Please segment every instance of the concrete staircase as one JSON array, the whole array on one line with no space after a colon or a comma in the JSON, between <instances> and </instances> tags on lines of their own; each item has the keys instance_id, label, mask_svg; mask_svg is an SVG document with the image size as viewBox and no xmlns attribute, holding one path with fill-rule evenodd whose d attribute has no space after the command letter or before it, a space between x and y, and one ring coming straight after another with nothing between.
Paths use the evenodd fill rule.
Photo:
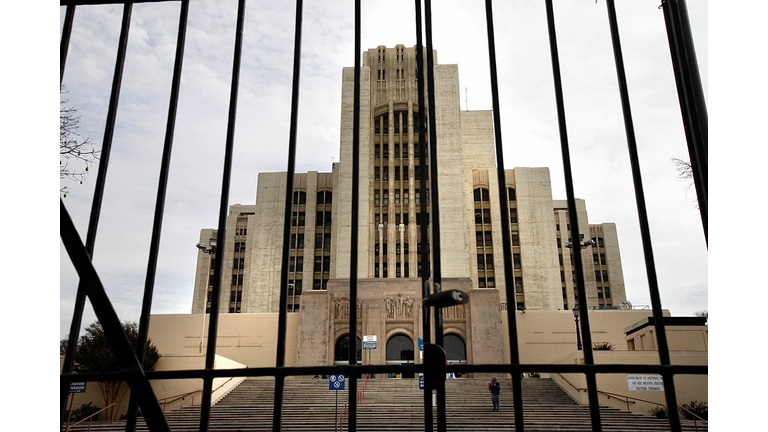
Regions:
<instances>
[{"instance_id":1,"label":"concrete staircase","mask_svg":"<svg viewBox=\"0 0 768 432\"><path fill-rule=\"evenodd\" d=\"M424 431L423 391L418 389L418 379L375 379L369 381L362 403L358 407L357 430L366 432L381 431ZM514 431L514 415L511 380L502 378L501 410L493 413L490 397L485 388L486 379L454 379L446 381L446 414L448 431ZM282 431L334 431L338 395L338 413L342 412L348 399L348 391L329 391L327 380L290 379L285 382ZM550 379L525 379L523 394L525 431L591 431L589 407L577 404ZM211 409L210 431L271 431L274 390L274 380L247 379ZM601 406L602 428L606 431L669 431L668 421ZM198 407L166 413L173 431L198 431L200 412ZM90 429L96 431L122 431L125 426L122 421L112 425L94 424ZM683 421L683 431L695 431L693 422ZM148 430L141 419L136 430ZM707 431L706 425L698 424L698 431ZM80 427L72 430L88 430Z\"/></svg>"}]
</instances>

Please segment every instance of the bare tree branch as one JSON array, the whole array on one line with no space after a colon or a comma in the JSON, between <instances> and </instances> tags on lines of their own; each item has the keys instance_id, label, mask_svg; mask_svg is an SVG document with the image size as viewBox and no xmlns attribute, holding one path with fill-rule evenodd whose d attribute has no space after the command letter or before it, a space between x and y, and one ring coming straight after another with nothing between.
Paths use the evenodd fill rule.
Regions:
<instances>
[{"instance_id":1,"label":"bare tree branch","mask_svg":"<svg viewBox=\"0 0 768 432\"><path fill-rule=\"evenodd\" d=\"M86 176L99 158L100 150L96 149L90 136L84 136L79 133L80 119L77 109L71 106L65 96L69 94L65 84L63 84L60 91L60 180L78 182L82 184ZM65 198L69 190L69 186L63 185L60 188L60 194Z\"/></svg>"}]
</instances>

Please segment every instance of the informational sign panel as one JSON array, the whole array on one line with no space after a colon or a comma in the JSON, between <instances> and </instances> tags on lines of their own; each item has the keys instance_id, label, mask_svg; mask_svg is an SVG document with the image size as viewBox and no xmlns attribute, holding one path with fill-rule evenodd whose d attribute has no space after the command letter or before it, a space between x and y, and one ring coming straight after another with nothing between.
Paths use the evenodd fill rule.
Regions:
<instances>
[{"instance_id":1,"label":"informational sign panel","mask_svg":"<svg viewBox=\"0 0 768 432\"><path fill-rule=\"evenodd\" d=\"M329 375L329 390L344 390L345 388L345 376L343 375Z\"/></svg>"},{"instance_id":2,"label":"informational sign panel","mask_svg":"<svg viewBox=\"0 0 768 432\"><path fill-rule=\"evenodd\" d=\"M627 375L628 385L628 389L631 391L664 391L663 378L659 375Z\"/></svg>"},{"instance_id":3,"label":"informational sign panel","mask_svg":"<svg viewBox=\"0 0 768 432\"><path fill-rule=\"evenodd\" d=\"M424 376L420 374L419 377L419 389L422 390L424 389Z\"/></svg>"},{"instance_id":4,"label":"informational sign panel","mask_svg":"<svg viewBox=\"0 0 768 432\"><path fill-rule=\"evenodd\" d=\"M84 393L86 389L86 382L71 382L70 385L69 389L69 393Z\"/></svg>"},{"instance_id":5,"label":"informational sign panel","mask_svg":"<svg viewBox=\"0 0 768 432\"><path fill-rule=\"evenodd\" d=\"M419 351L423 351L423 338L419 337L418 340L418 347Z\"/></svg>"},{"instance_id":6,"label":"informational sign panel","mask_svg":"<svg viewBox=\"0 0 768 432\"><path fill-rule=\"evenodd\" d=\"M363 336L363 349L376 349L377 347L377 337L374 335L365 335L367 336Z\"/></svg>"}]
</instances>

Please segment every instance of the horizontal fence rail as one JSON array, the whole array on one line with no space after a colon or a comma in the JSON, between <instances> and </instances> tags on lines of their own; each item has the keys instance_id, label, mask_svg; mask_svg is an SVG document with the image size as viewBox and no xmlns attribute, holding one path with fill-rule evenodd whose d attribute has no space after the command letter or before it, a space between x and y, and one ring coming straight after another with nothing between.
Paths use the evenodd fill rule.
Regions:
<instances>
[{"instance_id":1,"label":"horizontal fence rail","mask_svg":"<svg viewBox=\"0 0 768 432\"><path fill-rule=\"evenodd\" d=\"M295 1L293 69L285 201L285 211L277 339L276 367L214 370L223 259L216 260L204 369L161 371L144 371L142 366L149 328L149 321L182 72L189 0L170 0L181 4L170 100L143 299L138 348L134 351L121 327L120 320L91 261L100 217L119 99L133 3L125 1L59 1L66 8L60 47L60 67L63 80L76 6L123 3L123 15L97 179L85 243L81 239L62 200L60 206L60 238L80 278L60 382L60 416L64 425L69 384L76 381L126 380L132 390L126 431L135 430L138 408L151 431L169 431L169 424L148 380L197 379L203 381L199 431L209 430L214 378L251 377L273 377L275 381L272 430L281 430L285 379L289 377L326 374L344 374L350 377L347 430L357 430L357 379L369 374L402 373L424 374L427 389L424 393L425 431L446 431L445 373L503 373L512 374L515 430L525 431L521 373L582 373L586 378L592 430L602 431L596 377L601 374L634 373L660 374L663 378L667 406L677 406L674 382L675 375L707 375L708 366L672 365L665 331L637 147L628 94L614 1L606 0L608 17L647 272L660 364L596 364L593 353L582 254L574 253L575 277L581 313L580 330L584 340L584 364L521 364L515 303L500 305L507 312L510 353L510 364L446 364L444 356L439 358L443 343L442 310L438 307L422 307L422 322L425 347L424 363L401 365L357 365L355 343L349 343L349 365L285 367L291 214L296 152L302 39L303 1ZM439 195L453 192L439 189L437 180L439 147L437 134L431 0L415 0L415 16L420 162L420 179L430 175L430 203L425 192L420 195L421 214L422 262L421 289L425 298L442 291ZM705 237L707 232L707 114L684 0L662 0L671 56ZM235 131L246 0L238 0L226 139L219 208L217 248L224 248ZM111 373L73 374L73 367L86 298L90 302L107 335L121 370ZM563 97L553 1L546 0L546 17L563 168L573 238L580 238ZM502 227L510 226L505 174L498 78L497 61L492 0L485 0L485 4L495 146ZM360 173L361 39L361 0L354 0L354 55L353 174L351 213L353 222L359 218ZM350 265L350 285L350 305L358 299L358 225L352 223ZM504 274L508 282L514 280L509 229L502 229ZM351 307L348 321L349 335L357 334L357 308ZM678 410L668 410L671 431L681 431ZM513 284L506 283L507 300L516 298ZM436 426L433 422L432 391L436 392Z\"/></svg>"}]
</instances>

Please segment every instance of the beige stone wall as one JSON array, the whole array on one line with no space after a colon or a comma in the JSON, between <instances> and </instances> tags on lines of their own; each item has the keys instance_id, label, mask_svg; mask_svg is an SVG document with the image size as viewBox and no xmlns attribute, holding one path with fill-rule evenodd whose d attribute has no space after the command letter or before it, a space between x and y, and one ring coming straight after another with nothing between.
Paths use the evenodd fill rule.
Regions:
<instances>
[{"instance_id":1,"label":"beige stone wall","mask_svg":"<svg viewBox=\"0 0 768 432\"><path fill-rule=\"evenodd\" d=\"M336 264L335 277L348 278L350 274L351 238L352 222L358 223L358 277L367 278L373 271L369 268L368 251L371 247L370 227L374 224L373 215L370 210L371 192L365 179L371 179L371 167L368 156L371 152L372 121L370 92L371 92L370 68L361 66L360 119L359 149L361 157L360 161L359 216L358 221L351 221L353 151L354 69L349 67L342 70L342 108L341 117L340 160L338 167L338 185L334 195L334 219L336 234L333 252Z\"/></svg>"},{"instance_id":2,"label":"beige stone wall","mask_svg":"<svg viewBox=\"0 0 768 432\"><path fill-rule=\"evenodd\" d=\"M242 314L220 314L218 323L217 354L250 367L271 367L275 366L278 314ZM210 315L194 314L187 315L179 314L151 315L149 337L162 355L191 356L205 354L208 340L207 333ZM298 314L287 314L286 346L286 366L294 366L296 357Z\"/></svg>"},{"instance_id":3,"label":"beige stone wall","mask_svg":"<svg viewBox=\"0 0 768 432\"><path fill-rule=\"evenodd\" d=\"M514 169L514 184L516 188L522 267L526 310L559 310L562 306L562 296L557 257L555 225L552 210L551 182L548 168L518 168Z\"/></svg>"},{"instance_id":4,"label":"beige stone wall","mask_svg":"<svg viewBox=\"0 0 768 432\"><path fill-rule=\"evenodd\" d=\"M666 405L665 395L664 391L643 391L629 390L627 374L597 374L598 403L634 413L648 415L651 409ZM708 402L708 375L676 375L674 380L677 402L681 405L693 401ZM596 364L659 364L657 351L638 352L634 351L596 351L594 356ZM551 377L580 404L588 404L586 377L582 374L555 374ZM670 356L672 365L708 365L708 357L706 352L698 351L671 351ZM557 363L572 364L583 361L583 355L579 353L572 353L557 361ZM627 404L627 397L631 398Z\"/></svg>"},{"instance_id":5,"label":"beige stone wall","mask_svg":"<svg viewBox=\"0 0 768 432\"><path fill-rule=\"evenodd\" d=\"M524 314L516 310L515 314L518 331L518 338L520 359L521 363L552 363L571 352L576 350L576 325L572 311L528 311ZM592 342L607 342L613 344L617 350L626 349L627 344L625 337L624 328L653 315L651 310L589 310L589 317ZM504 337L505 362L509 360L507 313L502 314ZM664 310L665 316L669 316L669 312Z\"/></svg>"},{"instance_id":6,"label":"beige stone wall","mask_svg":"<svg viewBox=\"0 0 768 432\"><path fill-rule=\"evenodd\" d=\"M667 343L670 350L708 351L708 326L693 326L665 325L665 332L667 339ZM654 326L650 325L630 334L626 338L626 349L639 351L656 350L658 349L656 338L656 330Z\"/></svg>"}]
</instances>

